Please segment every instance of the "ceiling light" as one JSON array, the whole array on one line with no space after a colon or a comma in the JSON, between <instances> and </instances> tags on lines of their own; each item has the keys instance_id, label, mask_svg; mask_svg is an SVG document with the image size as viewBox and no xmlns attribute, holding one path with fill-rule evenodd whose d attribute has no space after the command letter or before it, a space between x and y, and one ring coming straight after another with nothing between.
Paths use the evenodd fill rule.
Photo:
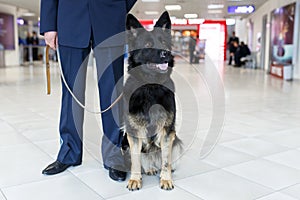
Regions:
<instances>
[{"instance_id":1,"label":"ceiling light","mask_svg":"<svg viewBox=\"0 0 300 200\"><path fill-rule=\"evenodd\" d=\"M24 19L20 18L19 19L18 17L17 22L19 25L24 25L25 23Z\"/></svg>"},{"instance_id":2,"label":"ceiling light","mask_svg":"<svg viewBox=\"0 0 300 200\"><path fill-rule=\"evenodd\" d=\"M208 10L208 13L211 14L220 14L224 12L221 10Z\"/></svg>"},{"instance_id":3,"label":"ceiling light","mask_svg":"<svg viewBox=\"0 0 300 200\"><path fill-rule=\"evenodd\" d=\"M179 5L166 5L165 8L167 10L180 10L183 8Z\"/></svg>"},{"instance_id":4,"label":"ceiling light","mask_svg":"<svg viewBox=\"0 0 300 200\"><path fill-rule=\"evenodd\" d=\"M145 11L144 13L147 15L158 15L160 13L157 11Z\"/></svg>"},{"instance_id":5,"label":"ceiling light","mask_svg":"<svg viewBox=\"0 0 300 200\"><path fill-rule=\"evenodd\" d=\"M184 14L184 17L187 18L197 18L198 16L198 14Z\"/></svg>"},{"instance_id":6,"label":"ceiling light","mask_svg":"<svg viewBox=\"0 0 300 200\"><path fill-rule=\"evenodd\" d=\"M219 9L224 8L224 5L222 4L210 4L209 6L208 4L208 9Z\"/></svg>"},{"instance_id":7,"label":"ceiling light","mask_svg":"<svg viewBox=\"0 0 300 200\"><path fill-rule=\"evenodd\" d=\"M25 13L22 13L22 16L31 17L31 16L35 16L35 13L29 12Z\"/></svg>"},{"instance_id":8,"label":"ceiling light","mask_svg":"<svg viewBox=\"0 0 300 200\"><path fill-rule=\"evenodd\" d=\"M202 24L205 20L206 19L189 19L189 24Z\"/></svg>"},{"instance_id":9,"label":"ceiling light","mask_svg":"<svg viewBox=\"0 0 300 200\"><path fill-rule=\"evenodd\" d=\"M170 16L171 21L172 20L175 20L176 18L176 16Z\"/></svg>"},{"instance_id":10,"label":"ceiling light","mask_svg":"<svg viewBox=\"0 0 300 200\"><path fill-rule=\"evenodd\" d=\"M231 18L227 19L226 20L226 25L230 25L228 26L232 25L235 25L236 21L235 19L229 19Z\"/></svg>"},{"instance_id":11,"label":"ceiling light","mask_svg":"<svg viewBox=\"0 0 300 200\"><path fill-rule=\"evenodd\" d=\"M186 20L188 19L176 19L172 21L172 24L181 25L186 25L188 21Z\"/></svg>"},{"instance_id":12,"label":"ceiling light","mask_svg":"<svg viewBox=\"0 0 300 200\"><path fill-rule=\"evenodd\" d=\"M142 0L142 2L160 2L160 0Z\"/></svg>"}]
</instances>

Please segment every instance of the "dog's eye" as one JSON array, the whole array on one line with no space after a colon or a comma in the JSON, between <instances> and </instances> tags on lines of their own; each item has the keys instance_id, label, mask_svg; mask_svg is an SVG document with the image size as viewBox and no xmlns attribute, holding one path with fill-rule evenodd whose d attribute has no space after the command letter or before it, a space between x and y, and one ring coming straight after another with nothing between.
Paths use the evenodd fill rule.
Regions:
<instances>
[{"instance_id":1,"label":"dog's eye","mask_svg":"<svg viewBox=\"0 0 300 200\"><path fill-rule=\"evenodd\" d=\"M148 48L152 47L153 43L152 45L152 42L148 41L147 43L146 41L145 47Z\"/></svg>"},{"instance_id":2,"label":"dog's eye","mask_svg":"<svg viewBox=\"0 0 300 200\"><path fill-rule=\"evenodd\" d=\"M165 58L167 56L167 52L166 51L162 51L160 54L160 55L161 58Z\"/></svg>"}]
</instances>

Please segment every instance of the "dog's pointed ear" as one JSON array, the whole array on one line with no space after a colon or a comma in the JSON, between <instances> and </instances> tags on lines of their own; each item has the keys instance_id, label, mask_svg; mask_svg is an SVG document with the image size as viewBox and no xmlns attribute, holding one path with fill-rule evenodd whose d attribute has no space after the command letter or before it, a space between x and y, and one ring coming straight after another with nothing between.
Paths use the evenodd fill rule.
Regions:
<instances>
[{"instance_id":1,"label":"dog's pointed ear","mask_svg":"<svg viewBox=\"0 0 300 200\"><path fill-rule=\"evenodd\" d=\"M128 14L126 20L126 28L128 32L129 30L129 34L130 33L134 36L136 37L137 29L143 29L143 27L140 23L136 17L131 14Z\"/></svg>"},{"instance_id":2,"label":"dog's pointed ear","mask_svg":"<svg viewBox=\"0 0 300 200\"><path fill-rule=\"evenodd\" d=\"M171 20L168 12L166 11L163 13L162 14L156 23L154 27L161 28L165 30L166 29L170 30L171 28Z\"/></svg>"}]
</instances>

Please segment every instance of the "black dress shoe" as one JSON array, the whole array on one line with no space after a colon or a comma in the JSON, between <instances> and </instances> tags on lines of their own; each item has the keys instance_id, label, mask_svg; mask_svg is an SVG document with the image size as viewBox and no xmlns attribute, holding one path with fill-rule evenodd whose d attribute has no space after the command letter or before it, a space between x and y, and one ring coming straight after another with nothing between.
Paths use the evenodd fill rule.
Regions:
<instances>
[{"instance_id":1,"label":"black dress shoe","mask_svg":"<svg viewBox=\"0 0 300 200\"><path fill-rule=\"evenodd\" d=\"M105 165L104 164L104 168L108 170L109 170L109 177L113 180L119 182L125 181L127 173L126 175L126 172L118 170L119 169L122 167L109 167Z\"/></svg>"},{"instance_id":2,"label":"black dress shoe","mask_svg":"<svg viewBox=\"0 0 300 200\"><path fill-rule=\"evenodd\" d=\"M65 164L64 164L58 161L55 161L55 162L47 166L42 172L42 174L47 175L54 175L60 173L64 171L69 167L71 166L75 166L77 165Z\"/></svg>"}]
</instances>

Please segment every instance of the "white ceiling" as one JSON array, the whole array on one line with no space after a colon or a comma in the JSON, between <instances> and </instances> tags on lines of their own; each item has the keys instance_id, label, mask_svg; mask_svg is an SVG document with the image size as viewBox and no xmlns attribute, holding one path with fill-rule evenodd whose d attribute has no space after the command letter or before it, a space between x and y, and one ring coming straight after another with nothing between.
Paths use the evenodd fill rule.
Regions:
<instances>
[{"instance_id":1,"label":"white ceiling","mask_svg":"<svg viewBox=\"0 0 300 200\"><path fill-rule=\"evenodd\" d=\"M132 11L138 18L143 19L150 19L157 18L159 15L145 15L144 11L159 11L160 14L165 9L165 5L181 5L182 10L178 11L169 11L171 16L175 16L177 18L184 18L184 14L198 14L198 18L207 18L211 19L216 18L227 18L232 16L227 14L227 6L234 5L253 5L257 8L266 2L266 0L161 0L157 3L150 3L142 2L142 0L138 0L138 3L134 7ZM223 4L225 8L221 9L223 13L217 14L209 14L207 6L210 4Z\"/></svg>"},{"instance_id":2,"label":"white ceiling","mask_svg":"<svg viewBox=\"0 0 300 200\"><path fill-rule=\"evenodd\" d=\"M246 5L253 4L257 8L267 1L265 0L161 0L158 2L150 3L142 2L142 0L138 0L132 11L138 18L143 19L154 19L158 17L158 15L146 15L144 11L157 11L160 13L165 9L165 5L176 4L181 5L182 9L181 11L170 11L170 15L179 18L183 18L184 14L189 13L197 13L199 18L226 18L231 17L227 13L227 6L232 5ZM0 0L0 2L8 4L15 5L20 8L25 8L32 12L36 13L36 20L39 14L39 8L40 0ZM208 14L207 4L224 4L223 10L221 14Z\"/></svg>"},{"instance_id":3,"label":"white ceiling","mask_svg":"<svg viewBox=\"0 0 300 200\"><path fill-rule=\"evenodd\" d=\"M35 12L37 14L39 13L40 1L41 0L0 0L0 3L6 3L4 4L14 5L18 7L19 8L24 8L32 12Z\"/></svg>"}]
</instances>

